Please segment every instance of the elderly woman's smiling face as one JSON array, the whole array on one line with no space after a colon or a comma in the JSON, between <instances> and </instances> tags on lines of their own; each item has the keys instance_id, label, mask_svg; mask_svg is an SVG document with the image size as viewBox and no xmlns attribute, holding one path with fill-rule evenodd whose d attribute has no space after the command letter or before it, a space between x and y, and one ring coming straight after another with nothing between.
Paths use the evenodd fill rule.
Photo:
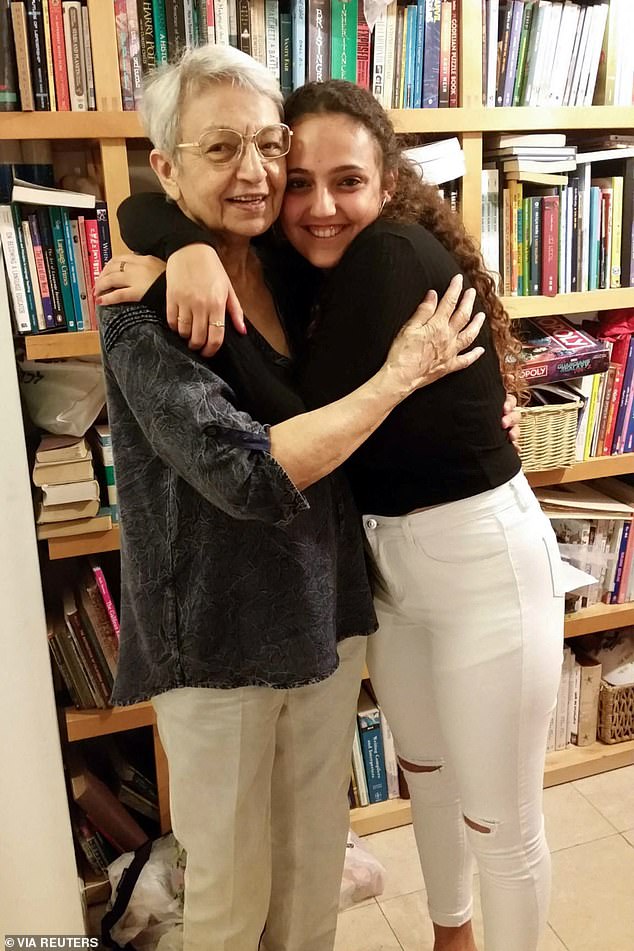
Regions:
<instances>
[{"instance_id":1,"label":"elderly woman's smiling face","mask_svg":"<svg viewBox=\"0 0 634 951\"><path fill-rule=\"evenodd\" d=\"M217 165L202 153L206 150L193 147L179 149L175 162L169 162L153 152L152 164L167 192L187 215L213 231L247 239L261 234L269 228L278 216L286 184L286 157L264 161L252 140L245 143L240 158ZM281 121L276 105L266 96L223 82L191 97L181 113L179 142L184 144L210 141L207 133L213 133L213 142L217 142L216 157L226 151L222 134L218 135L216 130L231 130L250 137L259 130L279 125ZM275 148L275 143L265 132L264 151ZM273 129L270 135L280 134Z\"/></svg>"}]
</instances>

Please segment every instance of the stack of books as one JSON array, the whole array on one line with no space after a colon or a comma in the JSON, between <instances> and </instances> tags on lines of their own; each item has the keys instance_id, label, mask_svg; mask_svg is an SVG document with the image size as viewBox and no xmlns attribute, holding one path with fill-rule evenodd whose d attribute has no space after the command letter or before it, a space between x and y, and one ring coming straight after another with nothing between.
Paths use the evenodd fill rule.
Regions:
<instances>
[{"instance_id":1,"label":"stack of books","mask_svg":"<svg viewBox=\"0 0 634 951\"><path fill-rule=\"evenodd\" d=\"M634 513L634 489L617 479L605 479L598 482L581 482L534 489L535 493L545 514L549 519L558 541L562 557L579 569L595 577L597 581L585 588L566 593L566 611L576 611L600 602L608 604L630 601L634 596L634 574L632 563L634 552L634 537L631 530Z\"/></svg>"},{"instance_id":2,"label":"stack of books","mask_svg":"<svg viewBox=\"0 0 634 951\"><path fill-rule=\"evenodd\" d=\"M602 671L601 665L587 656L574 644L565 644L561 677L556 706L550 722L547 745L547 751L563 750L571 743L578 746L589 746L597 740L597 733L599 697Z\"/></svg>"},{"instance_id":3,"label":"stack of books","mask_svg":"<svg viewBox=\"0 0 634 951\"><path fill-rule=\"evenodd\" d=\"M457 138L453 137L404 150L404 155L413 165L422 180L431 183L450 186L465 175L466 169L464 153Z\"/></svg>"},{"instance_id":4,"label":"stack of books","mask_svg":"<svg viewBox=\"0 0 634 951\"><path fill-rule=\"evenodd\" d=\"M101 567L94 560L82 565L74 584L63 587L61 608L50 612L47 618L49 649L72 702L78 709L100 708L108 708L119 655L119 624L115 607Z\"/></svg>"},{"instance_id":5,"label":"stack of books","mask_svg":"<svg viewBox=\"0 0 634 951\"><path fill-rule=\"evenodd\" d=\"M483 61L483 104L489 106L590 106L594 103L631 105L632 95L631 60L624 47L617 67L618 30L627 30L628 0L613 0L592 5L560 0L486 0ZM618 100L606 90L605 67L599 77L602 50L610 72L619 71Z\"/></svg>"},{"instance_id":6,"label":"stack of books","mask_svg":"<svg viewBox=\"0 0 634 951\"><path fill-rule=\"evenodd\" d=\"M37 538L44 539L104 531L113 527L109 509L100 510L100 488L94 472L92 454L85 437L59 436L45 435L41 440L37 451L32 474L33 483L37 487L36 510Z\"/></svg>"},{"instance_id":7,"label":"stack of books","mask_svg":"<svg viewBox=\"0 0 634 951\"><path fill-rule=\"evenodd\" d=\"M555 295L561 293L634 286L634 145L613 141L610 147L589 151L566 143L564 134L498 136L486 153L487 161L482 173L483 202L482 225L483 254L489 271L500 275L500 291L509 296Z\"/></svg>"},{"instance_id":8,"label":"stack of books","mask_svg":"<svg viewBox=\"0 0 634 951\"><path fill-rule=\"evenodd\" d=\"M23 335L54 330L80 331L97 329L94 289L95 280L111 256L111 243L106 205L91 194L44 187L14 179L11 204L0 204L0 233L5 267L0 269L0 280L6 280L15 330Z\"/></svg>"},{"instance_id":9,"label":"stack of books","mask_svg":"<svg viewBox=\"0 0 634 951\"><path fill-rule=\"evenodd\" d=\"M118 501L110 428L109 424L96 424L90 431L91 442L95 456L101 461L106 494L111 518L113 523L119 522Z\"/></svg>"}]
</instances>

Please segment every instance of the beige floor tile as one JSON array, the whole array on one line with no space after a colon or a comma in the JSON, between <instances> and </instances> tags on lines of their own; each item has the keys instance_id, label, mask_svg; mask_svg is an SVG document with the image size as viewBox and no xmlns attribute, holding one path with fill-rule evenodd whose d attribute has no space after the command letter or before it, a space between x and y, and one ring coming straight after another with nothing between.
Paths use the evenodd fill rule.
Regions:
<instances>
[{"instance_id":1,"label":"beige floor tile","mask_svg":"<svg viewBox=\"0 0 634 951\"><path fill-rule=\"evenodd\" d=\"M627 841L634 846L634 828L623 833L624 836Z\"/></svg>"},{"instance_id":2,"label":"beige floor tile","mask_svg":"<svg viewBox=\"0 0 634 951\"><path fill-rule=\"evenodd\" d=\"M352 909L340 915L338 919L338 925L334 951L401 951L401 946L378 906L374 904L373 906Z\"/></svg>"},{"instance_id":3,"label":"beige floor tile","mask_svg":"<svg viewBox=\"0 0 634 951\"><path fill-rule=\"evenodd\" d=\"M614 828L590 802L571 784L565 784L544 790L544 810L548 843L551 852L609 836L614 834Z\"/></svg>"},{"instance_id":4,"label":"beige floor tile","mask_svg":"<svg viewBox=\"0 0 634 951\"><path fill-rule=\"evenodd\" d=\"M634 946L634 852L621 835L611 837L557 852L553 856L553 890L550 919L553 929L570 951L631 951Z\"/></svg>"},{"instance_id":5,"label":"beige floor tile","mask_svg":"<svg viewBox=\"0 0 634 951\"><path fill-rule=\"evenodd\" d=\"M426 896L422 891L383 901L381 907L392 929L396 935L404 951L433 951L433 930L427 913ZM539 951L567 951L565 946L548 926L539 947ZM474 934L479 947L483 947L483 932L477 883L476 878L475 887Z\"/></svg>"},{"instance_id":6,"label":"beige floor tile","mask_svg":"<svg viewBox=\"0 0 634 951\"><path fill-rule=\"evenodd\" d=\"M340 909L339 914L344 914L349 911L354 910L365 907L371 905L376 904L376 898L370 898L363 901L354 903L353 905L345 909Z\"/></svg>"},{"instance_id":7,"label":"beige floor tile","mask_svg":"<svg viewBox=\"0 0 634 951\"><path fill-rule=\"evenodd\" d=\"M379 896L382 900L425 889L412 826L409 825L368 836L363 841L382 863L386 870L386 885L383 895Z\"/></svg>"},{"instance_id":8,"label":"beige floor tile","mask_svg":"<svg viewBox=\"0 0 634 951\"><path fill-rule=\"evenodd\" d=\"M634 828L634 765L576 781L574 785L579 792L600 811L603 816L614 825L619 832Z\"/></svg>"}]
</instances>

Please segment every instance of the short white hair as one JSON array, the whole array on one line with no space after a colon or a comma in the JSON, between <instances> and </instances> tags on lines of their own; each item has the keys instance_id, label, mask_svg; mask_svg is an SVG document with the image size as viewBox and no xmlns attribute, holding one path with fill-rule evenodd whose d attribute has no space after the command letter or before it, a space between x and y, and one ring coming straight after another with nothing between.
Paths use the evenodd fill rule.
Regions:
<instances>
[{"instance_id":1,"label":"short white hair","mask_svg":"<svg viewBox=\"0 0 634 951\"><path fill-rule=\"evenodd\" d=\"M173 159L176 154L179 135L180 119L185 103L189 98L217 83L227 83L257 92L271 99L283 118L283 98L277 81L269 70L248 55L230 46L207 44L184 52L177 62L161 66L148 74L144 84L144 91L140 108L141 118L147 134L153 145Z\"/></svg>"}]
</instances>

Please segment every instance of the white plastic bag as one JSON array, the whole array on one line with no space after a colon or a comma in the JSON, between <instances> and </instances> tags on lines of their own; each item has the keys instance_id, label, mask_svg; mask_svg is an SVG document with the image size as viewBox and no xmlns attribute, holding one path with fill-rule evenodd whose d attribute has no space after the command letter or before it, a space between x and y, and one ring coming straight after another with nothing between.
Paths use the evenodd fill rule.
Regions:
<instances>
[{"instance_id":1,"label":"white plastic bag","mask_svg":"<svg viewBox=\"0 0 634 951\"><path fill-rule=\"evenodd\" d=\"M339 909L344 910L356 903L382 894L385 886L385 869L378 859L370 852L359 837L350 830L348 834L348 839L340 895Z\"/></svg>"},{"instance_id":2,"label":"white plastic bag","mask_svg":"<svg viewBox=\"0 0 634 951\"><path fill-rule=\"evenodd\" d=\"M40 428L53 434L83 436L95 421L105 403L105 385L102 366L99 357L76 360L50 361L23 361L18 364L21 391L33 423Z\"/></svg>"},{"instance_id":3,"label":"white plastic bag","mask_svg":"<svg viewBox=\"0 0 634 951\"><path fill-rule=\"evenodd\" d=\"M150 857L142 869L125 912L121 918L111 929L111 936L122 948L130 941L138 951L155 951L160 942L161 949L175 951L179 940L182 947L183 898L185 855L171 833L153 842ZM135 854L130 852L120 856L107 868L113 896L124 871L130 864ZM172 931L176 931L177 942L167 940L161 943L161 938Z\"/></svg>"}]
</instances>

